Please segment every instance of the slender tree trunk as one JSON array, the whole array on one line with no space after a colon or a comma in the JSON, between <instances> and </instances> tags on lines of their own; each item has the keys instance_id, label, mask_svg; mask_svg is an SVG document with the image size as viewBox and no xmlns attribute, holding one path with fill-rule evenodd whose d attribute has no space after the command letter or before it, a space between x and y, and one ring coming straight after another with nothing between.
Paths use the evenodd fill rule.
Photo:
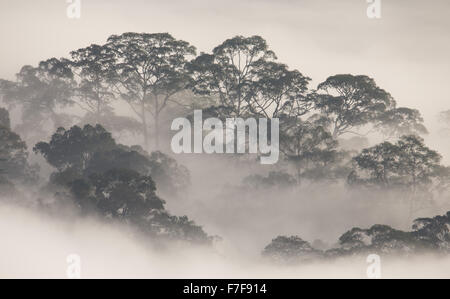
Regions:
<instances>
[{"instance_id":1,"label":"slender tree trunk","mask_svg":"<svg viewBox=\"0 0 450 299\"><path fill-rule=\"evenodd\" d=\"M339 132L337 128L336 127L333 131L333 135L332 133L333 137L333 139L337 139L338 138L338 134Z\"/></svg>"},{"instance_id":2,"label":"slender tree trunk","mask_svg":"<svg viewBox=\"0 0 450 299\"><path fill-rule=\"evenodd\" d=\"M414 166L412 173L412 179L413 183L412 194L410 199L409 216L409 221L411 222L413 221L414 207L415 202L416 198L416 175L415 168ZM415 164L415 160L414 158L414 162Z\"/></svg>"},{"instance_id":3,"label":"slender tree trunk","mask_svg":"<svg viewBox=\"0 0 450 299\"><path fill-rule=\"evenodd\" d=\"M158 150L159 150L159 138L160 134L159 127L159 112L156 112L155 115L155 128L154 126L155 134L155 149Z\"/></svg>"},{"instance_id":4,"label":"slender tree trunk","mask_svg":"<svg viewBox=\"0 0 450 299\"><path fill-rule=\"evenodd\" d=\"M302 162L297 162L297 185L300 186L301 184L302 178L301 180L302 168L300 164Z\"/></svg>"},{"instance_id":5,"label":"slender tree trunk","mask_svg":"<svg viewBox=\"0 0 450 299\"><path fill-rule=\"evenodd\" d=\"M155 95L155 104L154 123L154 129L155 137L154 135L155 141L155 149L158 150L159 150L159 134L160 136L159 127L159 112L160 114L159 107L158 97L159 96Z\"/></svg>"},{"instance_id":6,"label":"slender tree trunk","mask_svg":"<svg viewBox=\"0 0 450 299\"><path fill-rule=\"evenodd\" d=\"M148 134L147 121L145 111L145 103L146 102L142 101L141 110L142 117L142 121L144 141L144 149L147 150L148 150L148 145L149 143L148 138Z\"/></svg>"}]
</instances>

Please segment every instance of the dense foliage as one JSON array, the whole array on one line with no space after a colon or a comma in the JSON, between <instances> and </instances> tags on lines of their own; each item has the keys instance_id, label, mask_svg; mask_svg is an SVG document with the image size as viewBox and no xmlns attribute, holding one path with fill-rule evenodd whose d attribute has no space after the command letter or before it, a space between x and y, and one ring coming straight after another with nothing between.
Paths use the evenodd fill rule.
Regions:
<instances>
[{"instance_id":1,"label":"dense foliage","mask_svg":"<svg viewBox=\"0 0 450 299\"><path fill-rule=\"evenodd\" d=\"M404 231L398 230L386 225L374 225L368 229L354 228L343 234L339 239L339 247L326 250L321 250L313 248L309 243L296 236L287 237L285 236L280 236L274 239L270 244L266 246L263 252L264 256L276 262L303 262L315 259L334 258L352 255L366 255L376 253L382 255L410 255L431 252L446 254L450 254L450 211L446 215L429 218L420 218L415 220L411 231Z\"/></svg>"}]
</instances>

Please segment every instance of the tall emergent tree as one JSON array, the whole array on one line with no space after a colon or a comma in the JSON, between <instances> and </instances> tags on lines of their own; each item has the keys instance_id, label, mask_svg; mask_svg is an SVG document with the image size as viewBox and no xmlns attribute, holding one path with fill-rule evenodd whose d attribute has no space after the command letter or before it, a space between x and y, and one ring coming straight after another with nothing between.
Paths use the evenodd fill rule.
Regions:
<instances>
[{"instance_id":1,"label":"tall emergent tree","mask_svg":"<svg viewBox=\"0 0 450 299\"><path fill-rule=\"evenodd\" d=\"M212 54L203 53L190 64L190 68L193 78L193 91L197 94L211 96L217 98L217 103L204 111L205 114L222 119L232 117L244 117L289 118L289 122L299 121L300 117L310 112L313 106L313 99L308 93L308 84L310 79L297 70L289 70L286 65L276 62L277 57L261 36L244 37L240 35L225 41L213 49ZM226 128L231 131L234 128Z\"/></svg>"},{"instance_id":2,"label":"tall emergent tree","mask_svg":"<svg viewBox=\"0 0 450 299\"><path fill-rule=\"evenodd\" d=\"M22 111L22 124L16 129L23 134L28 134L34 137L44 134L42 130L50 119L52 127L64 125L67 120L59 114L57 110L72 104L72 96L74 88L73 74L66 60L62 59L51 58L45 61L40 62L38 67L24 66L17 75L17 82L13 84L8 84L4 91L4 101L8 104L14 106L18 104Z\"/></svg>"},{"instance_id":3,"label":"tall emergent tree","mask_svg":"<svg viewBox=\"0 0 450 299\"><path fill-rule=\"evenodd\" d=\"M283 64L274 62L262 63L256 67L255 72L257 75L256 81L250 87L250 95L247 101L248 109L252 115L269 118L280 117L292 117L297 118L306 114L312 110L314 101L310 94L307 94L308 90L308 84L311 79L305 76L297 70L289 70L287 66Z\"/></svg>"},{"instance_id":4,"label":"tall emergent tree","mask_svg":"<svg viewBox=\"0 0 450 299\"><path fill-rule=\"evenodd\" d=\"M108 42L104 47L113 54L114 62L109 69L116 81L116 90L129 105L139 118L142 124L145 146L147 150L149 142L147 113L150 113L154 120L155 146L159 148L159 116L175 94L185 89L191 81L186 68L188 58L196 54L196 49L187 42L176 39L167 33L148 34L144 33L125 33L121 35L114 35L108 38Z\"/></svg>"},{"instance_id":5,"label":"tall emergent tree","mask_svg":"<svg viewBox=\"0 0 450 299\"><path fill-rule=\"evenodd\" d=\"M114 54L105 47L94 44L90 46L71 52L71 59L70 64L74 73L78 76L79 82L75 94L79 104L83 109L97 118L101 118L106 113L110 111L110 102L115 99L111 86L114 82L114 73L110 71L114 61Z\"/></svg>"},{"instance_id":6,"label":"tall emergent tree","mask_svg":"<svg viewBox=\"0 0 450 299\"><path fill-rule=\"evenodd\" d=\"M203 53L195 59L190 66L194 80L194 91L199 94L217 96L219 100L219 105L228 108L233 116L238 117L250 113L249 103L255 92L254 84L258 81L258 77L261 69L268 63L276 60L276 56L274 52L270 50L265 40L259 36L245 37L241 36L237 36L223 42L222 44L214 48L211 55Z\"/></svg>"},{"instance_id":7,"label":"tall emergent tree","mask_svg":"<svg viewBox=\"0 0 450 299\"><path fill-rule=\"evenodd\" d=\"M352 130L378 120L381 115L386 111L395 106L395 103L389 93L377 86L374 80L366 76L360 75L356 76L348 74L342 74L329 77L323 82L318 85L318 91L316 103L316 107L332 119L332 133L335 138L345 133L352 132Z\"/></svg>"}]
</instances>

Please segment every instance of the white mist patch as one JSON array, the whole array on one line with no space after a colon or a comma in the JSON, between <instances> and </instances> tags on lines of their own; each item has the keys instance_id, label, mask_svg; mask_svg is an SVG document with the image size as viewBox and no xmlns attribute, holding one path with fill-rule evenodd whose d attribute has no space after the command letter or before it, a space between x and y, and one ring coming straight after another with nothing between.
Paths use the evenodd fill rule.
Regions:
<instances>
[{"instance_id":1,"label":"white mist patch","mask_svg":"<svg viewBox=\"0 0 450 299\"><path fill-rule=\"evenodd\" d=\"M154 249L143 237L122 226L107 224L94 219L81 219L70 221L53 219L26 209L0 204L0 233L2 237L2 245L0 249L0 278L67 278L67 256L76 254L80 257L81 278L346 278L365 278L368 265L363 257L343 259L328 262L312 263L296 266L276 266L268 263L259 257L259 252L255 252L253 258L236 255L232 249L233 243L222 247L219 254L217 250L173 244L169 250ZM450 278L450 258L418 257L398 260L391 259L381 260L381 278L412 277L431 277Z\"/></svg>"}]
</instances>

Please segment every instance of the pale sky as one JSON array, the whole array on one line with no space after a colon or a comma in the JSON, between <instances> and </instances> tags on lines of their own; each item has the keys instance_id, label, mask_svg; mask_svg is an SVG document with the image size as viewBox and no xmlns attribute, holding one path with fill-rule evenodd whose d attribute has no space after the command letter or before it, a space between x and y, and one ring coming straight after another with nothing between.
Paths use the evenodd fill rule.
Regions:
<instances>
[{"instance_id":1,"label":"pale sky","mask_svg":"<svg viewBox=\"0 0 450 299\"><path fill-rule=\"evenodd\" d=\"M226 39L238 35L260 35L265 38L281 62L287 63L291 68L296 68L313 79L312 88L331 75L339 73L366 74L374 78L379 86L391 93L400 105L421 109L427 121L431 122L440 110L450 109L450 97L447 92L447 84L450 77L450 49L449 24L450 0L382 0L382 19L369 19L366 14L367 0L167 0L163 1L145 0L81 0L81 19L69 19L66 14L67 0L0 0L0 34L2 42L0 48L0 78L13 79L22 65L29 64L36 65L39 61L52 57L65 57L72 50L87 46L92 43L104 43L109 35L130 31L143 32L167 32L196 46L198 50L207 52Z\"/></svg>"}]
</instances>

